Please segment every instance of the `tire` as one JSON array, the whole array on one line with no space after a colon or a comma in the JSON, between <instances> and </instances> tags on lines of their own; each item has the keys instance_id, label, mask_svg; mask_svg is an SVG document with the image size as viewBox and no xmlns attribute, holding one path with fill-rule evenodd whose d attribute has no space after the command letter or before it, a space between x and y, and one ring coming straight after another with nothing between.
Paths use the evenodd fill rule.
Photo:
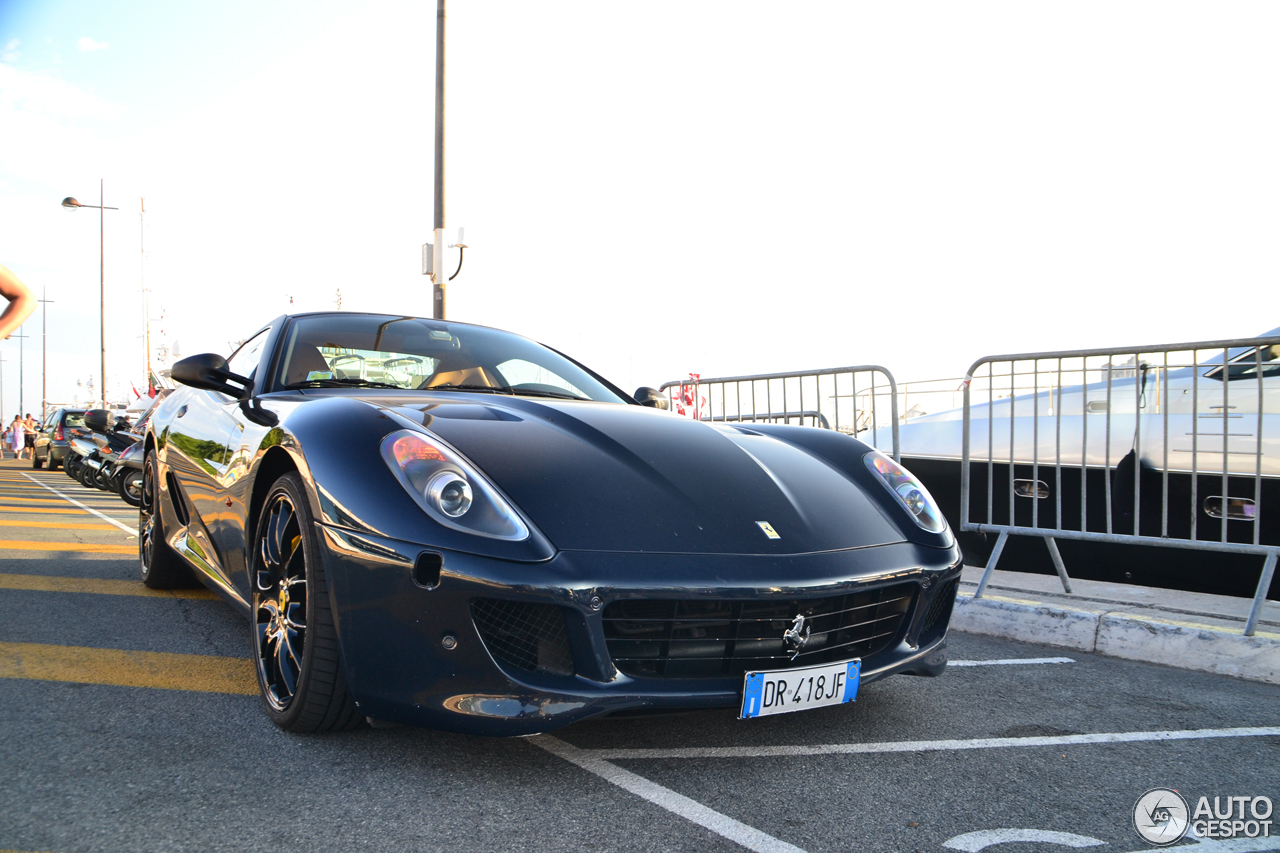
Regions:
<instances>
[{"instance_id":1,"label":"tire","mask_svg":"<svg viewBox=\"0 0 1280 853\"><path fill-rule=\"evenodd\" d=\"M347 688L338 651L337 634L330 605L328 583L321 564L313 520L298 473L288 473L274 482L263 504L250 549L252 560L252 646L259 687L268 715L279 728L298 733L330 732L356 728L365 722Z\"/></svg>"},{"instance_id":2,"label":"tire","mask_svg":"<svg viewBox=\"0 0 1280 853\"><path fill-rule=\"evenodd\" d=\"M134 507L140 507L142 502L143 472L128 468L118 480L118 494L124 502Z\"/></svg>"},{"instance_id":3,"label":"tire","mask_svg":"<svg viewBox=\"0 0 1280 853\"><path fill-rule=\"evenodd\" d=\"M33 455L32 464L32 469L42 469L44 462L37 456Z\"/></svg>"},{"instance_id":4,"label":"tire","mask_svg":"<svg viewBox=\"0 0 1280 853\"><path fill-rule=\"evenodd\" d=\"M144 585L152 589L186 588L198 585L188 566L167 544L164 533L163 516L159 502L159 493L155 473L159 470L156 455L153 450L148 452L144 466L144 481L140 504L138 533L140 569Z\"/></svg>"},{"instance_id":5,"label":"tire","mask_svg":"<svg viewBox=\"0 0 1280 853\"><path fill-rule=\"evenodd\" d=\"M90 465L82 463L77 473L76 478L84 488L95 488L94 482L92 478L94 473Z\"/></svg>"}]
</instances>

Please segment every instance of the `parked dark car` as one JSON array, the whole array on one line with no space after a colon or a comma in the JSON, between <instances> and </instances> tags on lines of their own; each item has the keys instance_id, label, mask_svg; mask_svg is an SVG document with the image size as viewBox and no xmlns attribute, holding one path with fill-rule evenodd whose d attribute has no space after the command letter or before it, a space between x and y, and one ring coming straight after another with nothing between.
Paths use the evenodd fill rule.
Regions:
<instances>
[{"instance_id":1,"label":"parked dark car","mask_svg":"<svg viewBox=\"0 0 1280 853\"><path fill-rule=\"evenodd\" d=\"M36 435L33 462L33 468L40 469L47 463L50 470L54 470L63 464L68 452L68 443L70 430L85 429L83 419L86 410L59 408L51 412Z\"/></svg>"},{"instance_id":2,"label":"parked dark car","mask_svg":"<svg viewBox=\"0 0 1280 853\"><path fill-rule=\"evenodd\" d=\"M947 665L946 634L960 571L960 552L928 492L894 461L848 435L799 426L702 423L659 410L660 395L643 387L632 397L559 352L513 334L479 326L393 315L329 313L282 316L252 336L229 358L197 354L174 365L171 376L185 385L159 404L148 427L139 535L142 578L150 588L178 586L195 577L246 612L265 710L278 725L293 731L337 731L374 719L487 734L514 735L550 730L584 718L613 713L731 706L749 717L851 701L859 685L896 673L939 675Z\"/></svg>"}]
</instances>

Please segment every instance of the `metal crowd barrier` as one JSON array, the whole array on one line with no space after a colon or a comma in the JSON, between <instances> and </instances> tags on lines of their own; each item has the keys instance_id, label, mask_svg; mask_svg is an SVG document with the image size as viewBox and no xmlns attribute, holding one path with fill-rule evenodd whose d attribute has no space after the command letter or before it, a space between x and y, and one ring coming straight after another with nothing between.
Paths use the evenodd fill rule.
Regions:
<instances>
[{"instance_id":1,"label":"metal crowd barrier","mask_svg":"<svg viewBox=\"0 0 1280 853\"><path fill-rule=\"evenodd\" d=\"M705 379L696 377L664 383L659 390L668 396L671 410L688 417L711 422L766 422L804 425L836 430L855 436L868 431L874 437L879 427L891 425L892 455L895 460L900 459L899 446L897 387L893 375L885 368L876 364L818 370ZM888 413L881 410L887 402Z\"/></svg>"},{"instance_id":2,"label":"metal crowd barrier","mask_svg":"<svg viewBox=\"0 0 1280 853\"><path fill-rule=\"evenodd\" d=\"M1244 633L1252 637L1273 577L1280 545L1280 349L1280 336L1135 347L998 355L981 358L970 367L964 381L960 530L999 534L975 596L981 597L1010 534L1043 537L1066 592L1072 589L1055 539L1065 539L1255 554L1265 558ZM971 493L978 498L976 521Z\"/></svg>"}]
</instances>

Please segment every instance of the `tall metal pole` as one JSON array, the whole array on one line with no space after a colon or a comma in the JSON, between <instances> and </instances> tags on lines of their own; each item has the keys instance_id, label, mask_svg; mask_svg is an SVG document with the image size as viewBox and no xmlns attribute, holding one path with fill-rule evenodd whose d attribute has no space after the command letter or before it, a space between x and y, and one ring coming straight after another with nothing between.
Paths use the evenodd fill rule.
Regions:
<instances>
[{"instance_id":1,"label":"tall metal pole","mask_svg":"<svg viewBox=\"0 0 1280 853\"><path fill-rule=\"evenodd\" d=\"M151 396L152 382L150 330L149 305L149 292L146 286L145 277L145 199L140 198L140 279L142 287L144 307L145 380L147 384L149 398Z\"/></svg>"},{"instance_id":2,"label":"tall metal pole","mask_svg":"<svg viewBox=\"0 0 1280 853\"><path fill-rule=\"evenodd\" d=\"M103 408L107 408L106 401L107 396L105 376L105 269L104 194L104 180L100 178L100 331L100 359L101 381L100 389L103 402Z\"/></svg>"},{"instance_id":3,"label":"tall metal pole","mask_svg":"<svg viewBox=\"0 0 1280 853\"><path fill-rule=\"evenodd\" d=\"M445 188L445 58L446 0L437 0L437 13L435 97L434 228L434 238L432 250L433 318L446 319L446 283L448 277L444 270Z\"/></svg>"},{"instance_id":4,"label":"tall metal pole","mask_svg":"<svg viewBox=\"0 0 1280 853\"><path fill-rule=\"evenodd\" d=\"M23 396L23 388L26 388L27 382L22 353L23 349L22 345L23 339L27 337L26 334L10 334L9 338L18 338L18 415L23 414L27 409L27 400Z\"/></svg>"},{"instance_id":5,"label":"tall metal pole","mask_svg":"<svg viewBox=\"0 0 1280 853\"><path fill-rule=\"evenodd\" d=\"M47 288L42 285L42 297L39 301L42 306L42 389L41 423L43 424L47 411L47 306L52 301L47 299Z\"/></svg>"}]
</instances>

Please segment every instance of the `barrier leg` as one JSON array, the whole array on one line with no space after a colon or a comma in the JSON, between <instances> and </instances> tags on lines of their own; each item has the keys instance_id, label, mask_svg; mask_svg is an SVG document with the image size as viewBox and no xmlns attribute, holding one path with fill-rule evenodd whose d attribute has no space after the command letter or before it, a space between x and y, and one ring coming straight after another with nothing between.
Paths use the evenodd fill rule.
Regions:
<instances>
[{"instance_id":1,"label":"barrier leg","mask_svg":"<svg viewBox=\"0 0 1280 853\"><path fill-rule=\"evenodd\" d=\"M1058 575L1062 583L1064 590L1067 594L1073 594L1071 584L1054 537L1045 537L1046 544Z\"/></svg>"},{"instance_id":2,"label":"barrier leg","mask_svg":"<svg viewBox=\"0 0 1280 853\"><path fill-rule=\"evenodd\" d=\"M1268 592L1273 578L1277 562L1277 551L1271 551L1267 556L1244 632L1244 636L1253 636Z\"/></svg>"},{"instance_id":3,"label":"barrier leg","mask_svg":"<svg viewBox=\"0 0 1280 853\"><path fill-rule=\"evenodd\" d=\"M990 577L999 559L1008 537L1008 532L1002 530L994 547L984 572L974 596L975 599L982 597Z\"/></svg>"}]
</instances>

